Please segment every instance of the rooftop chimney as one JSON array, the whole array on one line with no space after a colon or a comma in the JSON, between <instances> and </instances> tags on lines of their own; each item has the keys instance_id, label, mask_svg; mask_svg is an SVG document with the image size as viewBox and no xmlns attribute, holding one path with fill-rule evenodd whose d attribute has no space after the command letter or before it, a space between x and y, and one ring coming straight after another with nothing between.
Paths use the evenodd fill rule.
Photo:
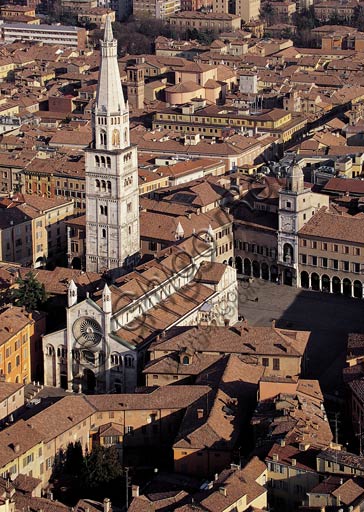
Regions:
<instances>
[{"instance_id":1,"label":"rooftop chimney","mask_svg":"<svg viewBox=\"0 0 364 512\"><path fill-rule=\"evenodd\" d=\"M105 498L103 502L103 511L106 512L110 512L111 510L111 502L109 498Z\"/></svg>"},{"instance_id":2,"label":"rooftop chimney","mask_svg":"<svg viewBox=\"0 0 364 512\"><path fill-rule=\"evenodd\" d=\"M220 489L219 490L220 494L224 495L222 496L227 496L227 492L226 487L222 486L218 488Z\"/></svg>"},{"instance_id":3,"label":"rooftop chimney","mask_svg":"<svg viewBox=\"0 0 364 512\"><path fill-rule=\"evenodd\" d=\"M202 419L204 416L204 410L202 408L198 408L200 409L197 409L197 417L198 419Z\"/></svg>"}]
</instances>

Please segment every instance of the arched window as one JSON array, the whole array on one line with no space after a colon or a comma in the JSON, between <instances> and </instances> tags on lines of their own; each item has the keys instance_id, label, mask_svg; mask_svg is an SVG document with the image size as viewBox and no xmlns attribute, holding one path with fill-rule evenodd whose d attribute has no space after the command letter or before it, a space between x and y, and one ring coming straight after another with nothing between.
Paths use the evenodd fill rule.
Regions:
<instances>
[{"instance_id":1,"label":"arched window","mask_svg":"<svg viewBox=\"0 0 364 512\"><path fill-rule=\"evenodd\" d=\"M101 166L103 166L104 168L105 164L105 157L103 156L100 157L101 162Z\"/></svg>"},{"instance_id":2,"label":"arched window","mask_svg":"<svg viewBox=\"0 0 364 512\"><path fill-rule=\"evenodd\" d=\"M102 205L100 205L100 214L103 215L104 213L104 206Z\"/></svg>"},{"instance_id":3,"label":"arched window","mask_svg":"<svg viewBox=\"0 0 364 512\"><path fill-rule=\"evenodd\" d=\"M102 238L106 238L106 230L104 227L102 230Z\"/></svg>"},{"instance_id":4,"label":"arched window","mask_svg":"<svg viewBox=\"0 0 364 512\"><path fill-rule=\"evenodd\" d=\"M111 159L110 157L106 157L107 167L110 168L111 166Z\"/></svg>"},{"instance_id":5,"label":"arched window","mask_svg":"<svg viewBox=\"0 0 364 512\"><path fill-rule=\"evenodd\" d=\"M100 134L100 144L106 146L107 140L106 136L106 132L102 131Z\"/></svg>"},{"instance_id":6,"label":"arched window","mask_svg":"<svg viewBox=\"0 0 364 512\"><path fill-rule=\"evenodd\" d=\"M51 356L54 355L54 347L52 345L48 345L46 349L47 355Z\"/></svg>"},{"instance_id":7,"label":"arched window","mask_svg":"<svg viewBox=\"0 0 364 512\"><path fill-rule=\"evenodd\" d=\"M100 180L98 179L95 180L95 185L97 190L100 190Z\"/></svg>"},{"instance_id":8,"label":"arched window","mask_svg":"<svg viewBox=\"0 0 364 512\"><path fill-rule=\"evenodd\" d=\"M104 215L107 215L108 213L108 209L106 205L104 208Z\"/></svg>"},{"instance_id":9,"label":"arched window","mask_svg":"<svg viewBox=\"0 0 364 512\"><path fill-rule=\"evenodd\" d=\"M127 355L126 357L125 355L125 367L132 368L134 367L134 360L132 356Z\"/></svg>"},{"instance_id":10,"label":"arched window","mask_svg":"<svg viewBox=\"0 0 364 512\"><path fill-rule=\"evenodd\" d=\"M131 225L130 227L129 225L128 232L130 236L132 232L132 230Z\"/></svg>"},{"instance_id":11,"label":"arched window","mask_svg":"<svg viewBox=\"0 0 364 512\"><path fill-rule=\"evenodd\" d=\"M189 362L189 358L186 354L185 356L183 356L182 364L185 365L189 365L190 361Z\"/></svg>"},{"instance_id":12,"label":"arched window","mask_svg":"<svg viewBox=\"0 0 364 512\"><path fill-rule=\"evenodd\" d=\"M98 168L100 165L100 160L98 155L96 155L95 158L95 163Z\"/></svg>"},{"instance_id":13,"label":"arched window","mask_svg":"<svg viewBox=\"0 0 364 512\"><path fill-rule=\"evenodd\" d=\"M12 369L11 364L11 362L8 362L7 369L7 373L10 374Z\"/></svg>"},{"instance_id":14,"label":"arched window","mask_svg":"<svg viewBox=\"0 0 364 512\"><path fill-rule=\"evenodd\" d=\"M127 145L128 137L127 128L126 130L125 128L124 133L124 141Z\"/></svg>"},{"instance_id":15,"label":"arched window","mask_svg":"<svg viewBox=\"0 0 364 512\"><path fill-rule=\"evenodd\" d=\"M115 129L114 128L112 135L112 145L115 146L120 146L120 134L119 130Z\"/></svg>"},{"instance_id":16,"label":"arched window","mask_svg":"<svg viewBox=\"0 0 364 512\"><path fill-rule=\"evenodd\" d=\"M103 191L106 190L106 184L105 180L102 180L101 183L101 187Z\"/></svg>"},{"instance_id":17,"label":"arched window","mask_svg":"<svg viewBox=\"0 0 364 512\"><path fill-rule=\"evenodd\" d=\"M111 354L111 364L114 365L120 365L121 363L121 359L119 355L115 353L113 354Z\"/></svg>"},{"instance_id":18,"label":"arched window","mask_svg":"<svg viewBox=\"0 0 364 512\"><path fill-rule=\"evenodd\" d=\"M107 184L107 188L110 193L111 191L111 181L108 181Z\"/></svg>"},{"instance_id":19,"label":"arched window","mask_svg":"<svg viewBox=\"0 0 364 512\"><path fill-rule=\"evenodd\" d=\"M73 349L72 352L72 358L77 361L81 360L80 359L80 354L79 350L75 349Z\"/></svg>"}]
</instances>

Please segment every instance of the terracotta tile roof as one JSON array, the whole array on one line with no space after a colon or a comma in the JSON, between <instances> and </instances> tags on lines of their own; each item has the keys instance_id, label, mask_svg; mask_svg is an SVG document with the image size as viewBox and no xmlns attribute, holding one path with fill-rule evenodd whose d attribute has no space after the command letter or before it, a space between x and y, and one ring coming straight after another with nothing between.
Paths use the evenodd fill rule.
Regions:
<instances>
[{"instance_id":1,"label":"terracotta tile roof","mask_svg":"<svg viewBox=\"0 0 364 512\"><path fill-rule=\"evenodd\" d=\"M188 407L175 442L173 448L201 449L210 448L218 450L232 450L240 433L240 428L247 410L251 407L252 401L256 395L256 388L264 368L247 365L234 355L224 357L221 377L214 385L218 386L215 390L211 389L207 396L198 400Z\"/></svg>"},{"instance_id":2,"label":"terracotta tile roof","mask_svg":"<svg viewBox=\"0 0 364 512\"><path fill-rule=\"evenodd\" d=\"M62 267L57 267L52 271L41 269L35 269L33 272L38 281L44 285L46 292L52 295L66 295L70 281L73 280L78 288L80 296L85 296L87 291L92 292L99 288L103 288L104 282L100 274ZM19 267L18 272L24 278L29 271L29 269Z\"/></svg>"},{"instance_id":3,"label":"terracotta tile roof","mask_svg":"<svg viewBox=\"0 0 364 512\"><path fill-rule=\"evenodd\" d=\"M260 354L269 355L288 355L302 356L305 351L310 335L308 331L292 331L284 329L279 329L273 326L269 327L245 326L243 325L230 328L223 327L209 326L208 332L208 336L205 336L204 329L200 327L188 327L176 328L168 332L166 339L152 344L151 350L155 350L170 351L174 352L187 347L192 348L197 352L222 353L237 353L243 355L256 355Z\"/></svg>"},{"instance_id":4,"label":"terracotta tile roof","mask_svg":"<svg viewBox=\"0 0 364 512\"><path fill-rule=\"evenodd\" d=\"M327 207L322 207L303 227L299 232L299 236L310 236L340 241L345 241L352 244L364 244L364 214L358 214L354 216L346 215L338 215L327 209Z\"/></svg>"},{"instance_id":5,"label":"terracotta tile roof","mask_svg":"<svg viewBox=\"0 0 364 512\"><path fill-rule=\"evenodd\" d=\"M30 512L37 512L41 511L46 512L71 512L71 508L58 501L44 498L36 497L32 497L28 495L23 495L19 493L16 493L15 500L15 506L18 511L26 510Z\"/></svg>"},{"instance_id":6,"label":"terracotta tile roof","mask_svg":"<svg viewBox=\"0 0 364 512\"><path fill-rule=\"evenodd\" d=\"M76 512L103 512L104 508L103 503L96 501L88 499L80 499L77 503L74 509L75 511Z\"/></svg>"},{"instance_id":7,"label":"terracotta tile roof","mask_svg":"<svg viewBox=\"0 0 364 512\"><path fill-rule=\"evenodd\" d=\"M40 213L43 213L51 209L59 207L63 205L70 204L72 203L72 200L58 197L50 198L35 195L22 194L18 193L12 197L12 204L9 206L15 205L21 207L21 206L25 207L28 206L32 208ZM72 213L70 210L70 214Z\"/></svg>"},{"instance_id":8,"label":"terracotta tile roof","mask_svg":"<svg viewBox=\"0 0 364 512\"><path fill-rule=\"evenodd\" d=\"M24 386L23 384L8 382L0 381L0 400L1 402L12 395L21 390ZM0 323L1 321L1 315L0 317Z\"/></svg>"},{"instance_id":9,"label":"terracotta tile roof","mask_svg":"<svg viewBox=\"0 0 364 512\"><path fill-rule=\"evenodd\" d=\"M282 393L276 397L260 401L254 413L251 423L260 442L264 442L281 440L285 440L286 444L303 443L307 443L316 447L321 447L329 446L333 438L329 423L323 405L322 394L320 398L302 393L297 389L295 393Z\"/></svg>"},{"instance_id":10,"label":"terracotta tile roof","mask_svg":"<svg viewBox=\"0 0 364 512\"><path fill-rule=\"evenodd\" d=\"M191 81L186 81L180 83L173 86L168 87L165 89L167 93L180 93L195 92L203 90L203 86L199 85L195 82Z\"/></svg>"},{"instance_id":11,"label":"terracotta tile roof","mask_svg":"<svg viewBox=\"0 0 364 512\"><path fill-rule=\"evenodd\" d=\"M169 511L176 510L180 510L179 506L188 500L189 494L182 490L168 493L154 495L154 494L146 496L145 495L134 498L127 512L149 512L159 511L163 512L167 510Z\"/></svg>"},{"instance_id":12,"label":"terracotta tile roof","mask_svg":"<svg viewBox=\"0 0 364 512\"><path fill-rule=\"evenodd\" d=\"M358 195L364 195L364 182L360 180L352 179L332 178L324 185L323 190L327 192L337 192L343 194L348 193Z\"/></svg>"},{"instance_id":13,"label":"terracotta tile roof","mask_svg":"<svg viewBox=\"0 0 364 512\"><path fill-rule=\"evenodd\" d=\"M41 485L42 481L39 479L23 474L19 474L13 482L14 487L15 487L17 492L28 493L30 493L39 486Z\"/></svg>"},{"instance_id":14,"label":"terracotta tile roof","mask_svg":"<svg viewBox=\"0 0 364 512\"><path fill-rule=\"evenodd\" d=\"M40 412L28 420L28 424L35 430L41 433L42 440L46 443L67 431L92 415L95 410L84 396L66 396L46 409Z\"/></svg>"},{"instance_id":15,"label":"terracotta tile roof","mask_svg":"<svg viewBox=\"0 0 364 512\"><path fill-rule=\"evenodd\" d=\"M7 341L13 337L27 325L30 325L34 323L34 321L30 315L26 311L19 307L10 307L4 311L0 315L0 344L3 344Z\"/></svg>"},{"instance_id":16,"label":"terracotta tile roof","mask_svg":"<svg viewBox=\"0 0 364 512\"><path fill-rule=\"evenodd\" d=\"M142 239L155 239L172 242L176 241L176 233L177 227L180 223L186 238L194 233L198 233L202 234L207 232L209 224L214 230L232 223L232 216L218 208L216 208L205 213L192 213L188 216L183 216L173 217L149 211L140 213L140 235Z\"/></svg>"},{"instance_id":17,"label":"terracotta tile roof","mask_svg":"<svg viewBox=\"0 0 364 512\"><path fill-rule=\"evenodd\" d=\"M203 354L197 354L192 358L192 362L188 365L180 363L180 359L178 354L171 354L149 362L142 372L145 374L165 374L184 375L188 376L193 375L197 375L212 365L219 360L221 356L217 355Z\"/></svg>"},{"instance_id":18,"label":"terracotta tile roof","mask_svg":"<svg viewBox=\"0 0 364 512\"><path fill-rule=\"evenodd\" d=\"M43 434L28 422L26 423L22 418L15 423L0 432L0 467L3 467L20 456L25 453L39 443L43 442Z\"/></svg>"},{"instance_id":19,"label":"terracotta tile roof","mask_svg":"<svg viewBox=\"0 0 364 512\"><path fill-rule=\"evenodd\" d=\"M362 373L358 376L359 378L352 380L348 383L348 385L351 390L353 394L355 394L362 404L363 402L364 404L364 377Z\"/></svg>"},{"instance_id":20,"label":"terracotta tile roof","mask_svg":"<svg viewBox=\"0 0 364 512\"><path fill-rule=\"evenodd\" d=\"M224 470L219 474L217 480L214 481L212 490L203 491L194 496L203 508L211 512L223 512L230 509L233 505L237 505L241 498L246 497L246 506L249 507L249 504L254 501L260 496L263 500L267 492L266 488L257 483L257 479L267 470L266 465L254 456L243 469Z\"/></svg>"},{"instance_id":21,"label":"terracotta tile roof","mask_svg":"<svg viewBox=\"0 0 364 512\"><path fill-rule=\"evenodd\" d=\"M301 450L297 447L286 443L283 447L281 444L273 444L266 457L266 462L276 460L277 455L278 457L277 462L289 466L293 466L293 465L299 469L312 472L316 472L316 457L320 451L319 449L310 447L306 450Z\"/></svg>"},{"instance_id":22,"label":"terracotta tile roof","mask_svg":"<svg viewBox=\"0 0 364 512\"><path fill-rule=\"evenodd\" d=\"M103 437L106 436L114 436L123 435L124 433L123 425L120 425L112 422L107 424L99 426L99 435Z\"/></svg>"},{"instance_id":23,"label":"terracotta tile roof","mask_svg":"<svg viewBox=\"0 0 364 512\"><path fill-rule=\"evenodd\" d=\"M329 495L343 483L348 477L345 477L345 475L335 476L337 475L330 475L317 485L310 490L308 494L324 494Z\"/></svg>"},{"instance_id":24,"label":"terracotta tile roof","mask_svg":"<svg viewBox=\"0 0 364 512\"><path fill-rule=\"evenodd\" d=\"M158 332L163 331L175 323L187 314L200 307L202 303L212 296L215 292L202 284L192 282L177 291L166 299L147 311L144 315L116 331L116 336L125 341L135 345L141 344L152 338Z\"/></svg>"},{"instance_id":25,"label":"terracotta tile roof","mask_svg":"<svg viewBox=\"0 0 364 512\"><path fill-rule=\"evenodd\" d=\"M165 386L158 388L145 388L143 393L120 394L106 395L88 395L85 399L88 405L92 410L101 411L138 410L171 409L177 410L184 409L201 397L210 392L211 388L208 386L195 386L179 385L177 386Z\"/></svg>"},{"instance_id":26,"label":"terracotta tile roof","mask_svg":"<svg viewBox=\"0 0 364 512\"><path fill-rule=\"evenodd\" d=\"M363 356L364 354L364 334L358 333L349 333L348 337L347 348L347 357L351 358L354 357Z\"/></svg>"},{"instance_id":27,"label":"terracotta tile roof","mask_svg":"<svg viewBox=\"0 0 364 512\"><path fill-rule=\"evenodd\" d=\"M347 466L353 468L360 469L362 472L364 469L364 459L360 456L349 452L337 450L329 449L329 448L322 451L318 454L318 458L328 461L333 462Z\"/></svg>"},{"instance_id":28,"label":"terracotta tile roof","mask_svg":"<svg viewBox=\"0 0 364 512\"><path fill-rule=\"evenodd\" d=\"M332 492L332 495L336 497L340 502L340 503L348 506L352 504L359 498L361 498L361 501L364 501L364 491L363 482L360 483L363 485L358 485L353 479L349 479Z\"/></svg>"}]
</instances>

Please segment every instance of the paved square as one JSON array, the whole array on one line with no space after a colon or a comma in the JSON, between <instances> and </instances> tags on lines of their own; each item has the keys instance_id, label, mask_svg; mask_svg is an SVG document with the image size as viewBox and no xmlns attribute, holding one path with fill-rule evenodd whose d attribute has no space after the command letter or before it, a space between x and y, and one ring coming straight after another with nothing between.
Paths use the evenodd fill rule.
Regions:
<instances>
[{"instance_id":1,"label":"paved square","mask_svg":"<svg viewBox=\"0 0 364 512\"><path fill-rule=\"evenodd\" d=\"M345 363L347 336L349 332L364 332L364 301L360 299L353 299L336 295L299 289L255 279L252 283L239 282L239 313L250 323L254 325L270 325L272 319L276 320L277 326L312 331L307 353L307 359L306 377L319 379L323 390L327 393L332 394L337 390L342 392L341 379L341 371Z\"/></svg>"}]
</instances>

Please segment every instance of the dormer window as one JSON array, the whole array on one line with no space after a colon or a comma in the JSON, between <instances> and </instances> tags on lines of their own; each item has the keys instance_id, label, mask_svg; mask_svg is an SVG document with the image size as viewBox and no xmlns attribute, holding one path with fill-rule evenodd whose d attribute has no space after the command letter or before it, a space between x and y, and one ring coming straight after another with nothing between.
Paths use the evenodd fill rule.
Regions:
<instances>
[{"instance_id":1,"label":"dormer window","mask_svg":"<svg viewBox=\"0 0 364 512\"><path fill-rule=\"evenodd\" d=\"M186 356L183 356L182 360L182 364L184 365L188 365L190 364L190 360L189 356L185 355Z\"/></svg>"}]
</instances>

